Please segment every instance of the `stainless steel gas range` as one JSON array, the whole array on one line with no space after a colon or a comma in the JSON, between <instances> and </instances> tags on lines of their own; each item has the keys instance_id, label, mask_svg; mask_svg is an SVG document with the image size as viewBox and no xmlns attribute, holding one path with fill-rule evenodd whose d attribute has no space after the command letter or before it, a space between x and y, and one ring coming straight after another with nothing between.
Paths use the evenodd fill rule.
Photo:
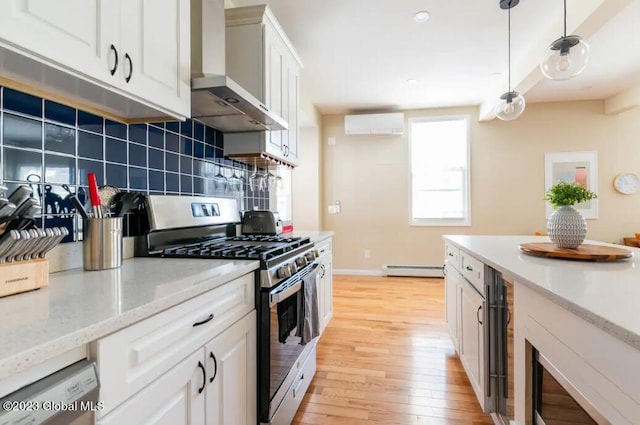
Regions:
<instances>
[{"instance_id":1,"label":"stainless steel gas range","mask_svg":"<svg viewBox=\"0 0 640 425\"><path fill-rule=\"evenodd\" d=\"M257 286L256 290L258 365L258 419L262 424L289 425L315 372L316 340L300 334L300 322L297 316L305 301L303 288L306 282L315 278L318 266L316 260L318 254L309 238L268 235L235 235L236 224L240 222L240 215L235 200L219 198L164 196L151 195L146 198L150 230L146 233L142 249L145 255L169 258L238 259L257 260L261 263L256 276Z\"/></svg>"}]
</instances>

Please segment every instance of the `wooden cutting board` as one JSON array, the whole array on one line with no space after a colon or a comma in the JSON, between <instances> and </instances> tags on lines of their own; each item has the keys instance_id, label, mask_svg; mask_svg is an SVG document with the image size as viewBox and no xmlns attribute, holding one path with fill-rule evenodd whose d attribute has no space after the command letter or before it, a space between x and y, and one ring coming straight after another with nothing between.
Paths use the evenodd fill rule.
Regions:
<instances>
[{"instance_id":1,"label":"wooden cutting board","mask_svg":"<svg viewBox=\"0 0 640 425\"><path fill-rule=\"evenodd\" d=\"M558 248L552 243L547 242L545 243L524 243L519 246L520 250L531 255L552 258L593 261L613 261L631 258L633 255L631 251L626 249L613 247L589 244L583 244L575 249Z\"/></svg>"}]
</instances>

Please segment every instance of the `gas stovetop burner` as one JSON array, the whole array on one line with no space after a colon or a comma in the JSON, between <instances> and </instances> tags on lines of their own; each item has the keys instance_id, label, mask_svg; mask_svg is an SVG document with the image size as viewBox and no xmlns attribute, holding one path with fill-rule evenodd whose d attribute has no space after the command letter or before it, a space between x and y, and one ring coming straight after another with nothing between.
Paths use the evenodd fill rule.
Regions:
<instances>
[{"instance_id":1,"label":"gas stovetop burner","mask_svg":"<svg viewBox=\"0 0 640 425\"><path fill-rule=\"evenodd\" d=\"M227 259L231 258L238 259L245 259L268 260L279 256L302 246L311 244L309 238L253 235L243 235L241 236L217 239L200 243L190 244L179 247L174 247L163 250L162 257L198 258Z\"/></svg>"}]
</instances>

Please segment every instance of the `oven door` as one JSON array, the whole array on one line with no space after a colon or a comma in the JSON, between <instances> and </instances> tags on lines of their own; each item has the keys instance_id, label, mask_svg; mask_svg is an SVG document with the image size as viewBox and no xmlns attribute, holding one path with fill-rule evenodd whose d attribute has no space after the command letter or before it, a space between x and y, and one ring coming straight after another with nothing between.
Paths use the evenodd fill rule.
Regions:
<instances>
[{"instance_id":1,"label":"oven door","mask_svg":"<svg viewBox=\"0 0 640 425\"><path fill-rule=\"evenodd\" d=\"M315 271L318 263L312 263L274 288L263 288L260 295L259 332L258 348L259 352L258 361L259 376L258 393L260 419L262 423L269 423L277 410L294 380L296 373L312 349L312 344L301 344L301 338L295 335L298 331L297 320L298 303L302 302L304 278Z\"/></svg>"}]
</instances>

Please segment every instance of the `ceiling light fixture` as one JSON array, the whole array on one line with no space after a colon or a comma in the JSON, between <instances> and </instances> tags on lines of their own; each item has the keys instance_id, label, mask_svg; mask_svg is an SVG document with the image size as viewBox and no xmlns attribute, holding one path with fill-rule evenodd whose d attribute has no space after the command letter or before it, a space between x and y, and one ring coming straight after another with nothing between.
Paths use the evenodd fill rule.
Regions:
<instances>
[{"instance_id":1,"label":"ceiling light fixture","mask_svg":"<svg viewBox=\"0 0 640 425\"><path fill-rule=\"evenodd\" d=\"M566 0L564 0L564 35L553 42L546 50L543 59L540 64L540 68L545 77L552 80L564 80L569 79L578 75L585 69L590 57L590 46L579 35L571 35L567 36L567 9Z\"/></svg>"},{"instance_id":2,"label":"ceiling light fixture","mask_svg":"<svg viewBox=\"0 0 640 425\"><path fill-rule=\"evenodd\" d=\"M496 117L502 120L513 120L519 117L524 111L526 104L524 97L517 92L511 90L511 9L519 4L519 0L500 0L500 8L508 10L508 91L500 96L500 101L495 110Z\"/></svg>"},{"instance_id":3,"label":"ceiling light fixture","mask_svg":"<svg viewBox=\"0 0 640 425\"><path fill-rule=\"evenodd\" d=\"M414 16L414 21L417 22L427 22L430 16L429 12L425 11L418 11Z\"/></svg>"}]
</instances>

